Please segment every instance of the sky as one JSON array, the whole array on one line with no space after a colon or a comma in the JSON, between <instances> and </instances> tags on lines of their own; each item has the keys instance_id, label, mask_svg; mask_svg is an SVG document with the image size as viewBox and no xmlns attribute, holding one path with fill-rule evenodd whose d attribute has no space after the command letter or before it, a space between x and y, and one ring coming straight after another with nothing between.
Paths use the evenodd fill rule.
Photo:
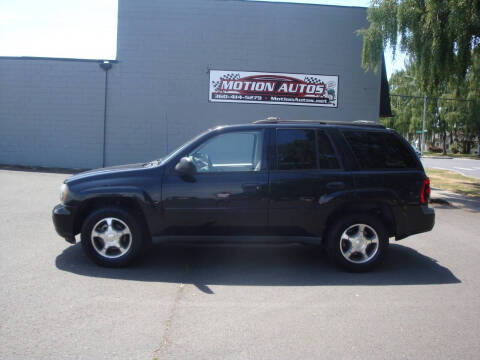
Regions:
<instances>
[{"instance_id":1,"label":"sky","mask_svg":"<svg viewBox=\"0 0 480 360\"><path fill-rule=\"evenodd\" d=\"M117 0L0 0L0 56L29 56L75 58L98 59L115 59L116 55L117 28ZM262 1L291 2L368 7L370 0L260 0ZM386 50L385 54L388 77L394 71L403 68L405 55L398 53L394 62L390 51Z\"/></svg>"}]
</instances>

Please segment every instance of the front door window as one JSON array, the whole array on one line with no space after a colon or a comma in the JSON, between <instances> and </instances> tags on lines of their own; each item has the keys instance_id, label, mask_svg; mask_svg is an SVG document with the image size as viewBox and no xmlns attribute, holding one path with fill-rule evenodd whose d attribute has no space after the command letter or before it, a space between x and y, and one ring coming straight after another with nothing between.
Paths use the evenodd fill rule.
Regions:
<instances>
[{"instance_id":1,"label":"front door window","mask_svg":"<svg viewBox=\"0 0 480 360\"><path fill-rule=\"evenodd\" d=\"M199 173L216 172L233 172L260 171L262 166L263 131L250 131L232 132L218 135L206 141L189 154L191 157Z\"/></svg>"}]
</instances>

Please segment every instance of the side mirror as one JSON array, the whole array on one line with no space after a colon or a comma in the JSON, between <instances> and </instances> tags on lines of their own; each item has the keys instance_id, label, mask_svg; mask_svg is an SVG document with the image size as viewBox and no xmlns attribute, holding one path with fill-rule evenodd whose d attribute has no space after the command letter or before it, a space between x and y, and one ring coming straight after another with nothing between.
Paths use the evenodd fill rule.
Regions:
<instances>
[{"instance_id":1,"label":"side mirror","mask_svg":"<svg viewBox=\"0 0 480 360\"><path fill-rule=\"evenodd\" d=\"M193 162L191 157L182 157L178 163L176 164L175 169L179 174L187 176L193 176L196 172L196 167L194 163Z\"/></svg>"}]
</instances>

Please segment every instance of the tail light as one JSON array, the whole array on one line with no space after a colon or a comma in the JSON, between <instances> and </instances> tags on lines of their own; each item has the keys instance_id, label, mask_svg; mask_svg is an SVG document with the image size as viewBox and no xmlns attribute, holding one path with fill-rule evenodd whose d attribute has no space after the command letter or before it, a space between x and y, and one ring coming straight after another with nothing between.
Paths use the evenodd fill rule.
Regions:
<instances>
[{"instance_id":1,"label":"tail light","mask_svg":"<svg viewBox=\"0 0 480 360\"><path fill-rule=\"evenodd\" d=\"M430 180L427 176L423 181L421 189L420 198L422 204L427 204L430 197L431 190L430 187Z\"/></svg>"}]
</instances>

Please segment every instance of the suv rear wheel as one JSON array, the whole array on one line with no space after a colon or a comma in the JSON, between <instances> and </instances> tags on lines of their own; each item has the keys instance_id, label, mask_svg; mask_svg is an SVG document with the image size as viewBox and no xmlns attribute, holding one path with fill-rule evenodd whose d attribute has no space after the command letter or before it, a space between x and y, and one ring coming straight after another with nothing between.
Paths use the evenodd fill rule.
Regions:
<instances>
[{"instance_id":1,"label":"suv rear wheel","mask_svg":"<svg viewBox=\"0 0 480 360\"><path fill-rule=\"evenodd\" d=\"M388 236L385 227L381 221L374 216L361 214L357 215L349 215L338 221L332 226L328 234L327 241L327 251L330 258L347 270L356 272L367 271L382 261L386 253L388 246Z\"/></svg>"},{"instance_id":2,"label":"suv rear wheel","mask_svg":"<svg viewBox=\"0 0 480 360\"><path fill-rule=\"evenodd\" d=\"M144 240L143 231L141 224L134 215L124 209L115 207L102 208L92 212L85 220L82 227L81 236L81 240L84 251L93 261L102 266L115 267L126 266L140 253L144 245Z\"/></svg>"}]
</instances>

